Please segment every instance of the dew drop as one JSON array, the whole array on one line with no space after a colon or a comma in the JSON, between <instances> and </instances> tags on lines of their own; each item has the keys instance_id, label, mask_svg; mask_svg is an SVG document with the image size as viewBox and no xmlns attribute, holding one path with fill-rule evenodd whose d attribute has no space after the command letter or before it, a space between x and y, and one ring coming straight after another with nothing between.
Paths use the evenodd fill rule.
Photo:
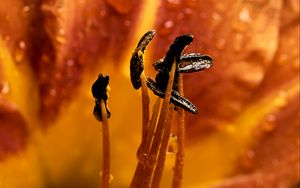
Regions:
<instances>
[{"instance_id":1,"label":"dew drop","mask_svg":"<svg viewBox=\"0 0 300 188\"><path fill-rule=\"evenodd\" d=\"M143 164L145 164L147 157L148 156L147 153L141 153L140 155L139 153L137 157L139 161Z\"/></svg>"},{"instance_id":2,"label":"dew drop","mask_svg":"<svg viewBox=\"0 0 300 188\"><path fill-rule=\"evenodd\" d=\"M24 50L26 47L26 43L24 41L20 41L19 43L19 47Z\"/></svg>"},{"instance_id":3,"label":"dew drop","mask_svg":"<svg viewBox=\"0 0 300 188\"><path fill-rule=\"evenodd\" d=\"M277 107L284 107L282 106L286 105L287 101L287 93L284 91L280 91L274 101L274 105Z\"/></svg>"},{"instance_id":4,"label":"dew drop","mask_svg":"<svg viewBox=\"0 0 300 188\"><path fill-rule=\"evenodd\" d=\"M249 159L253 159L255 155L255 152L252 150L248 150L250 151L247 151L246 155Z\"/></svg>"},{"instance_id":5,"label":"dew drop","mask_svg":"<svg viewBox=\"0 0 300 188\"><path fill-rule=\"evenodd\" d=\"M252 19L250 15L249 9L247 8L242 8L242 9L239 14L239 18L241 22L250 22Z\"/></svg>"},{"instance_id":6,"label":"dew drop","mask_svg":"<svg viewBox=\"0 0 300 188\"><path fill-rule=\"evenodd\" d=\"M55 38L56 41L60 44L64 44L66 41L65 37L60 35L57 35Z\"/></svg>"},{"instance_id":7,"label":"dew drop","mask_svg":"<svg viewBox=\"0 0 300 188\"><path fill-rule=\"evenodd\" d=\"M4 95L8 93L10 89L8 82L4 81L0 82L0 94Z\"/></svg>"},{"instance_id":8,"label":"dew drop","mask_svg":"<svg viewBox=\"0 0 300 188\"><path fill-rule=\"evenodd\" d=\"M166 20L160 28L160 32L158 32L162 35L166 35L170 34L174 26L174 22L170 20L167 20L167 22Z\"/></svg>"},{"instance_id":9,"label":"dew drop","mask_svg":"<svg viewBox=\"0 0 300 188\"><path fill-rule=\"evenodd\" d=\"M113 181L114 177L111 173L109 176L109 182ZM99 173L100 177L104 176L103 175L103 172L101 170Z\"/></svg>"},{"instance_id":10,"label":"dew drop","mask_svg":"<svg viewBox=\"0 0 300 188\"><path fill-rule=\"evenodd\" d=\"M20 41L14 52L14 58L16 62L21 62L23 59L25 55L26 45L27 44L23 41Z\"/></svg>"},{"instance_id":11,"label":"dew drop","mask_svg":"<svg viewBox=\"0 0 300 188\"><path fill-rule=\"evenodd\" d=\"M56 89L52 88L51 90L50 88L49 94L52 96L56 96L57 94L57 93Z\"/></svg>"},{"instance_id":12,"label":"dew drop","mask_svg":"<svg viewBox=\"0 0 300 188\"><path fill-rule=\"evenodd\" d=\"M226 41L225 38L222 38L218 40L216 44L217 48L221 50L222 49L224 49Z\"/></svg>"},{"instance_id":13,"label":"dew drop","mask_svg":"<svg viewBox=\"0 0 300 188\"><path fill-rule=\"evenodd\" d=\"M100 10L100 17L105 17L107 15L107 11L105 9L101 9L103 10Z\"/></svg>"},{"instance_id":14,"label":"dew drop","mask_svg":"<svg viewBox=\"0 0 300 188\"><path fill-rule=\"evenodd\" d=\"M131 26L131 21L129 20L125 20L124 22L124 26L127 27Z\"/></svg>"},{"instance_id":15,"label":"dew drop","mask_svg":"<svg viewBox=\"0 0 300 188\"><path fill-rule=\"evenodd\" d=\"M114 178L114 177L111 173L109 177L109 182L112 182Z\"/></svg>"},{"instance_id":16,"label":"dew drop","mask_svg":"<svg viewBox=\"0 0 300 188\"><path fill-rule=\"evenodd\" d=\"M218 22L221 18L220 14L216 12L215 11L212 15L212 17L214 20L218 20Z\"/></svg>"},{"instance_id":17,"label":"dew drop","mask_svg":"<svg viewBox=\"0 0 300 188\"><path fill-rule=\"evenodd\" d=\"M269 114L266 119L268 122L274 122L276 120L276 116L273 114Z\"/></svg>"},{"instance_id":18,"label":"dew drop","mask_svg":"<svg viewBox=\"0 0 300 188\"><path fill-rule=\"evenodd\" d=\"M170 9L175 9L179 8L181 4L181 0L167 0L167 8Z\"/></svg>"},{"instance_id":19,"label":"dew drop","mask_svg":"<svg viewBox=\"0 0 300 188\"><path fill-rule=\"evenodd\" d=\"M246 170L249 170L253 168L253 159L255 156L255 152L253 150L249 150L245 152L241 157L240 163L242 168Z\"/></svg>"},{"instance_id":20,"label":"dew drop","mask_svg":"<svg viewBox=\"0 0 300 188\"><path fill-rule=\"evenodd\" d=\"M173 21L168 20L168 21L165 22L164 25L165 28L172 28L174 25Z\"/></svg>"},{"instance_id":21,"label":"dew drop","mask_svg":"<svg viewBox=\"0 0 300 188\"><path fill-rule=\"evenodd\" d=\"M69 66L69 67L74 65L74 63L75 65L74 60L70 59L66 61L67 66Z\"/></svg>"},{"instance_id":22,"label":"dew drop","mask_svg":"<svg viewBox=\"0 0 300 188\"><path fill-rule=\"evenodd\" d=\"M190 8L185 8L183 11L186 17L189 17L187 18L191 17L192 13L193 15L193 10Z\"/></svg>"},{"instance_id":23,"label":"dew drop","mask_svg":"<svg viewBox=\"0 0 300 188\"><path fill-rule=\"evenodd\" d=\"M58 34L61 35L65 35L65 30L62 28L61 27L58 31Z\"/></svg>"},{"instance_id":24,"label":"dew drop","mask_svg":"<svg viewBox=\"0 0 300 188\"><path fill-rule=\"evenodd\" d=\"M28 13L30 11L31 7L29 5L25 5L22 9L23 13Z\"/></svg>"},{"instance_id":25,"label":"dew drop","mask_svg":"<svg viewBox=\"0 0 300 188\"><path fill-rule=\"evenodd\" d=\"M6 42L10 41L11 37L8 35L7 34L4 38L4 39Z\"/></svg>"},{"instance_id":26,"label":"dew drop","mask_svg":"<svg viewBox=\"0 0 300 188\"><path fill-rule=\"evenodd\" d=\"M167 154L176 154L178 150L177 141L178 139L176 134L172 133L171 132L168 142Z\"/></svg>"},{"instance_id":27,"label":"dew drop","mask_svg":"<svg viewBox=\"0 0 300 188\"><path fill-rule=\"evenodd\" d=\"M269 132L273 131L276 126L276 124L272 122L266 122L262 124L262 130L265 132Z\"/></svg>"}]
</instances>

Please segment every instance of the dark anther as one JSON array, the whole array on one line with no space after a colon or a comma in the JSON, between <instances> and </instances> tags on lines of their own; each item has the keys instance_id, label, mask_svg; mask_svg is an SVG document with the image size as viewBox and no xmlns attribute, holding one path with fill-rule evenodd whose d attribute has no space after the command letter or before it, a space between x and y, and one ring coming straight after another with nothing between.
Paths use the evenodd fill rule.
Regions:
<instances>
[{"instance_id":1,"label":"dark anther","mask_svg":"<svg viewBox=\"0 0 300 188\"><path fill-rule=\"evenodd\" d=\"M184 34L186 35L181 35L176 38L169 48L169 49L164 59L160 64L160 68L158 73L155 79L157 85L161 90L165 91L166 89L169 77L169 73L174 62L175 59L178 64L180 61L181 54L187 45L189 45L193 40L193 36L189 34ZM173 89L177 91L178 89L178 79L177 79L179 75L178 71L176 71Z\"/></svg>"},{"instance_id":2,"label":"dark anther","mask_svg":"<svg viewBox=\"0 0 300 188\"><path fill-rule=\"evenodd\" d=\"M204 54L196 53L190 53L188 54L184 54L181 56L180 57L180 61L177 67L177 71L180 73L191 73L203 70L209 68L213 65L212 62L212 58L209 56ZM153 65L155 69L155 70L159 71L163 69L163 63L162 65L163 59L158 59L160 60L156 61Z\"/></svg>"},{"instance_id":3,"label":"dark anther","mask_svg":"<svg viewBox=\"0 0 300 188\"><path fill-rule=\"evenodd\" d=\"M102 114L100 104L100 103L96 98L95 103L95 104L94 108L93 113L95 117L98 121L102 121ZM106 101L105 104L105 105L107 113L107 117L110 118L111 114L111 113L108 108L107 105Z\"/></svg>"},{"instance_id":4,"label":"dark anther","mask_svg":"<svg viewBox=\"0 0 300 188\"><path fill-rule=\"evenodd\" d=\"M181 96L179 94L177 91L172 90L170 101L174 104L194 114L197 114L198 112L198 111L197 107L188 100ZM154 80L148 77L147 78L147 84L148 88L152 90L154 94L162 98L164 98L165 94L165 91L164 91L159 88Z\"/></svg>"},{"instance_id":5,"label":"dark anther","mask_svg":"<svg viewBox=\"0 0 300 188\"><path fill-rule=\"evenodd\" d=\"M139 89L141 86L140 76L144 69L143 59L143 55L146 47L150 41L151 41L155 34L156 33L155 30L151 30L144 34L142 38L140 40L137 46L133 52L130 62L130 70L131 82L133 86L135 89Z\"/></svg>"},{"instance_id":6,"label":"dark anther","mask_svg":"<svg viewBox=\"0 0 300 188\"><path fill-rule=\"evenodd\" d=\"M108 97L107 93L109 81L109 76L105 76L101 74L100 74L95 82L93 83L92 88L92 92L93 96L95 99L95 103L94 110L93 112L97 120L102 121L102 115L100 105L100 101L102 100L104 101L108 117L108 119L111 115L111 114L107 106L107 101Z\"/></svg>"}]
</instances>

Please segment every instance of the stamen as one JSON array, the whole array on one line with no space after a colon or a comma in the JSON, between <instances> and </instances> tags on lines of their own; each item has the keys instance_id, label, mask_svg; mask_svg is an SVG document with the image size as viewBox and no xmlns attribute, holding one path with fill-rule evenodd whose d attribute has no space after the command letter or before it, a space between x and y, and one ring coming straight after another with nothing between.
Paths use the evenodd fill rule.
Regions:
<instances>
[{"instance_id":1,"label":"stamen","mask_svg":"<svg viewBox=\"0 0 300 188\"><path fill-rule=\"evenodd\" d=\"M109 135L109 131L108 116L107 116L105 104L103 100L102 101L101 99L100 104L102 115L102 120L103 144L103 157L102 176L102 188L107 188L109 187L110 173L110 148Z\"/></svg>"},{"instance_id":2,"label":"stamen","mask_svg":"<svg viewBox=\"0 0 300 188\"><path fill-rule=\"evenodd\" d=\"M213 61L211 57L209 55L197 53L191 53L187 54L184 54L180 56L180 61L178 65L177 71L180 73L191 73L203 70L209 68L213 65L212 62ZM164 59L160 59L153 63L153 67L154 67L156 71L162 71L164 66L163 62L164 60Z\"/></svg>"},{"instance_id":3,"label":"stamen","mask_svg":"<svg viewBox=\"0 0 300 188\"><path fill-rule=\"evenodd\" d=\"M168 107L170 103L171 93L174 81L174 78L176 70L176 62L174 62L171 69L168 83L167 88L165 94L165 96L161 110L161 112L156 130L153 141L150 151L149 157L147 158L147 162L145 170L145 174L144 181L142 187L148 187L150 183L151 178L157 160L157 156L161 143L162 139L162 135L165 127L164 125L168 116L169 111Z\"/></svg>"},{"instance_id":4,"label":"stamen","mask_svg":"<svg viewBox=\"0 0 300 188\"><path fill-rule=\"evenodd\" d=\"M143 35L134 51L133 50L132 56L130 62L130 72L131 82L133 86L136 89L140 89L138 88L142 87L142 111L143 115L142 122L142 140L144 139L149 120L149 99L146 82L146 77L144 71L144 58L143 58L146 47L152 39L156 33L155 30L151 30L149 31Z\"/></svg>"},{"instance_id":5,"label":"stamen","mask_svg":"<svg viewBox=\"0 0 300 188\"><path fill-rule=\"evenodd\" d=\"M168 117L165 123L165 129L164 131L162 140L159 153L158 158L157 164L153 175L153 178L151 186L153 188L157 188L159 187L163 172L164 168L165 161L168 144L171 132L171 126L174 109L174 105L172 103L169 107L169 112Z\"/></svg>"},{"instance_id":6,"label":"stamen","mask_svg":"<svg viewBox=\"0 0 300 188\"><path fill-rule=\"evenodd\" d=\"M180 188L182 183L183 172L184 158L185 152L184 154L184 149L185 129L185 111L181 108L179 108L178 111L179 117L178 115L177 137L178 141L177 142L178 146L178 150L176 156L174 171L174 174L172 184L172 188ZM179 91L180 95L184 96L183 87L183 78L181 74L179 77Z\"/></svg>"},{"instance_id":7,"label":"stamen","mask_svg":"<svg viewBox=\"0 0 300 188\"><path fill-rule=\"evenodd\" d=\"M147 127L148 127L149 119L149 98L147 86L146 81L146 77L144 71L143 71L140 77L141 82L142 102L142 142L145 139Z\"/></svg>"},{"instance_id":8,"label":"stamen","mask_svg":"<svg viewBox=\"0 0 300 188\"><path fill-rule=\"evenodd\" d=\"M154 132L156 128L158 117L158 115L160 111L160 105L161 101L160 98L157 98L156 102L153 108L153 111L149 126L147 130L145 139L141 141L143 142L142 143L139 148L137 154L139 161L132 180L130 187L134 188L141 184L142 181L143 183L144 177L144 171L146 163L146 161L149 155L149 149L150 149L154 133Z\"/></svg>"},{"instance_id":9,"label":"stamen","mask_svg":"<svg viewBox=\"0 0 300 188\"><path fill-rule=\"evenodd\" d=\"M102 122L102 131L103 135L102 138L103 150L102 152L103 156L102 173L102 178L101 187L103 188L107 188L109 187L110 175L110 153L109 132L109 128L108 119L110 116L110 112L108 109L107 104L108 96L107 92L109 88L108 84L109 82L109 76L105 76L101 74L100 74L95 82L93 83L92 88L92 93L95 99L95 103L94 112L93 112L97 120Z\"/></svg>"},{"instance_id":10,"label":"stamen","mask_svg":"<svg viewBox=\"0 0 300 188\"><path fill-rule=\"evenodd\" d=\"M156 102L154 105L153 109L153 113L150 121L149 126L146 132L146 136L144 140L142 142L139 148L138 149L137 155L139 160L144 164L145 156L147 156L147 155L149 151L150 145L151 147L152 140L156 126L157 121L158 117L158 115L160 111L159 106L160 108L160 102L161 102L160 98L157 98Z\"/></svg>"}]
</instances>

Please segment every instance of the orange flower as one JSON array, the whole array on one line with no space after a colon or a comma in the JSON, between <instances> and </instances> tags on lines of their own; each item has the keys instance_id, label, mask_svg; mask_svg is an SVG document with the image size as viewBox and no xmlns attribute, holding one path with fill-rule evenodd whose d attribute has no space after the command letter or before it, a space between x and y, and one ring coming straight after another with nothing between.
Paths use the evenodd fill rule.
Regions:
<instances>
[{"instance_id":1,"label":"orange flower","mask_svg":"<svg viewBox=\"0 0 300 188\"><path fill-rule=\"evenodd\" d=\"M129 185L137 162L135 156L140 141L141 105L138 92L131 87L129 76L129 59L137 41L144 32L153 28L157 30L157 34L147 49L145 60L147 74L154 75L152 63L164 55L169 45L177 35L184 33L192 33L196 38L186 52L199 52L212 55L214 62L213 69L184 77L185 95L199 107L199 115L186 115L187 141L183 183L183 187L292 187L300 181L299 172L299 14L299 2L291 0L259 1L231 1L221 2L213 0L206 1L186 0L148 1L94 0L80 1L52 0L36 1L24 0L20 1L0 1L0 187L95 187L99 182L101 138L100 126L92 115L93 103L90 86L100 72L110 75L111 94L109 104L112 114L110 121L111 137L111 171L114 178L111 187L124 187ZM161 187L169 187L174 156L170 154L167 159L165 175Z\"/></svg>"}]
</instances>

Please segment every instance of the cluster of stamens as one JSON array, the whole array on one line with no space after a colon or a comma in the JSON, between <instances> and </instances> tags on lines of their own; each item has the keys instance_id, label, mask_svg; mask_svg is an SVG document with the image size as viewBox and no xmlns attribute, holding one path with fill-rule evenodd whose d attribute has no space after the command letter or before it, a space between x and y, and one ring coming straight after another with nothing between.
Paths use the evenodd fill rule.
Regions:
<instances>
[{"instance_id":1,"label":"cluster of stamens","mask_svg":"<svg viewBox=\"0 0 300 188\"><path fill-rule=\"evenodd\" d=\"M207 55L196 53L182 54L185 47L191 43L193 39L193 35L187 34L178 36L168 50L164 58L154 62L153 66L158 73L154 79L145 75L144 70L144 64L143 57L146 47L155 35L155 31L151 30L144 34L133 52L130 64L131 83L135 89L142 88L142 103L143 115L142 142L137 152L138 164L130 187L159 187L164 167L165 158L172 127L171 122L174 109L178 107L179 118L177 131L178 137L178 149L176 157L172 187L181 187L184 152L184 110L194 114L198 113L197 107L187 99L183 97L183 86L181 73L191 73L206 69L212 66L212 58ZM158 98L153 108L151 120L149 122L149 99L147 89L150 89ZM164 98L161 106L160 102L160 98Z\"/></svg>"},{"instance_id":2,"label":"cluster of stamens","mask_svg":"<svg viewBox=\"0 0 300 188\"><path fill-rule=\"evenodd\" d=\"M159 187L164 167L169 138L171 137L172 119L175 107L179 107L178 111L177 140L178 149L176 157L172 187L177 188L181 186L184 152L184 110L196 115L198 111L196 106L187 99L183 97L183 82L181 73L191 73L206 69L212 66L212 58L207 55L196 53L182 54L186 46L190 44L193 40L193 36L189 34L179 35L170 46L164 58L158 60L153 63L153 67L158 72L154 80L144 74L144 62L143 58L146 47L155 35L155 31L151 30L143 35L133 53L130 62L130 67L131 83L135 89L142 88L142 109L143 113L142 132L142 141L137 152L138 163L130 187L134 188L138 187L142 188L155 187ZM107 106L108 93L107 95L109 77L100 74L92 87L92 93L95 99L94 114L97 120L102 121L103 127L103 157L102 180L101 186L105 188L109 187L110 167L109 156L110 158L108 119L111 114ZM149 103L148 88L158 97L153 108L151 119L149 117ZM161 105L161 98L164 99Z\"/></svg>"}]
</instances>

